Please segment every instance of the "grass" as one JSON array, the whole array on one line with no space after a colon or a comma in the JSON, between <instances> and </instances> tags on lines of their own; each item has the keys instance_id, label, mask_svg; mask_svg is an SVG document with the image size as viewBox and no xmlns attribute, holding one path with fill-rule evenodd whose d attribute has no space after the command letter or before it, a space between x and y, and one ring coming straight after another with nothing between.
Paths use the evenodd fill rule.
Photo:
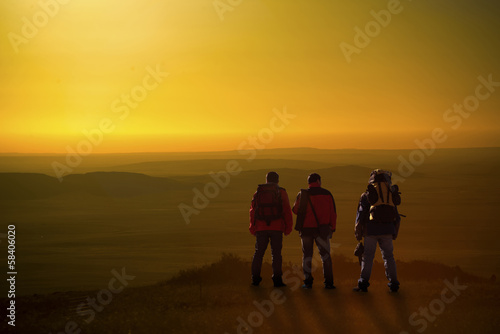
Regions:
<instances>
[{"instance_id":1,"label":"grass","mask_svg":"<svg viewBox=\"0 0 500 334\"><path fill-rule=\"evenodd\" d=\"M263 267L263 281L258 289L250 286L250 263L232 254L224 254L220 260L212 264L181 271L170 279L149 286L125 288L122 292L115 294L109 304L104 306L101 312L96 312L93 320L88 324L83 320L90 316L76 314L75 307L88 296L95 298L99 291L78 291L17 297L16 301L17 309L16 330L3 322L0 328L2 333L61 333L69 321L75 321L82 333L123 333L127 334L180 333L354 333L362 332L379 333L417 333L421 330L426 333L497 333L500 328L498 313L500 302L500 284L468 274L458 268L424 261L398 262L399 275L402 283L399 294L388 293L381 263L375 263L372 284L368 293L359 294L351 291L359 271L359 265L344 257L334 257L335 290L322 290L321 267L314 272L317 281L312 290L301 290L300 268L292 264L284 265L284 273L289 286L276 292L272 286L270 265L265 263ZM448 304L430 320L418 315L420 308L438 307L442 290L446 287L444 280L453 282L456 278L461 285L467 286L454 301ZM0 307L5 308L7 299L1 299ZM414 312L418 313L411 324L409 318ZM266 305L263 312L254 303Z\"/></svg>"}]
</instances>

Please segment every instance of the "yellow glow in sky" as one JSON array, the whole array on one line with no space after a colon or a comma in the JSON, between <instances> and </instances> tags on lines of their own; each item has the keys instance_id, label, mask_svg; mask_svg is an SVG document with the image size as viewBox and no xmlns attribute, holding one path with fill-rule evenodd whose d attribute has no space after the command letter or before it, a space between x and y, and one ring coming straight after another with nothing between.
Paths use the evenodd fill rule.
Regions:
<instances>
[{"instance_id":1,"label":"yellow glow in sky","mask_svg":"<svg viewBox=\"0 0 500 334\"><path fill-rule=\"evenodd\" d=\"M500 68L499 7L490 1L372 1L356 2L323 0L309 1L194 0L88 1L25 0L0 3L0 42L0 152L65 152L68 145L73 147L95 133L93 152L189 151L235 150L252 135L260 138L258 144L266 147L371 148L414 148L416 139L430 138L434 128L442 128L449 137L440 147L499 146ZM293 115L284 126L270 124L279 109ZM454 104L469 104L469 109L454 109Z\"/></svg>"}]
</instances>

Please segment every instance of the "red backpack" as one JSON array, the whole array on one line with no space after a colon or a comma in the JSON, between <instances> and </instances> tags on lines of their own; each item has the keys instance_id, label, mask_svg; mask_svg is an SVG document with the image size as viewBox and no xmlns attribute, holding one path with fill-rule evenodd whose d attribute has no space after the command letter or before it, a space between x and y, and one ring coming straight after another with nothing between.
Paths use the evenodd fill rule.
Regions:
<instances>
[{"instance_id":1,"label":"red backpack","mask_svg":"<svg viewBox=\"0 0 500 334\"><path fill-rule=\"evenodd\" d=\"M271 221L282 218L283 216L283 211L280 187L275 183L267 183L258 185L257 192L255 196L255 220L260 220L265 221L268 226L270 225Z\"/></svg>"}]
</instances>

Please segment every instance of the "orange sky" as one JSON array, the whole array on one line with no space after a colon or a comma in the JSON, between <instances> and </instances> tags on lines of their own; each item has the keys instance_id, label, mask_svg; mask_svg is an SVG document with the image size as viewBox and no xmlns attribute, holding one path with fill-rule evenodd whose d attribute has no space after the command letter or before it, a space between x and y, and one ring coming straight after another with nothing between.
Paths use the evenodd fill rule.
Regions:
<instances>
[{"instance_id":1,"label":"orange sky","mask_svg":"<svg viewBox=\"0 0 500 334\"><path fill-rule=\"evenodd\" d=\"M500 9L490 1L402 1L365 1L361 4L344 1L319 0L215 1L211 0L71 1L32 1L1 2L0 107L0 152L66 152L68 146L75 149L85 141L92 144L92 152L187 151L230 150L249 147L252 135L264 148L306 146L324 148L415 148L415 139L429 138L434 128L442 128L449 137L438 147L500 146L500 88L478 88L483 97L473 112L445 114L448 109L475 95L479 76L500 83L500 41L498 37ZM355 40L355 26L366 32L367 23L369 43L361 37ZM340 45L357 47L357 51L346 57ZM372 10L387 21L390 12L390 22L376 23ZM290 116L283 121L276 115L285 109ZM39 3L46 3L45 12Z\"/></svg>"}]
</instances>

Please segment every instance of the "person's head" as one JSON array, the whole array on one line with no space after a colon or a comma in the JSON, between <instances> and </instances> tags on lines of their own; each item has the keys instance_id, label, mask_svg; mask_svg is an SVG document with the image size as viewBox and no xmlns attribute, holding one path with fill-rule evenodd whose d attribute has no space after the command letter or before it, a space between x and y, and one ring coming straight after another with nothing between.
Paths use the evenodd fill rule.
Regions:
<instances>
[{"instance_id":1,"label":"person's head","mask_svg":"<svg viewBox=\"0 0 500 334\"><path fill-rule=\"evenodd\" d=\"M386 182L391 183L391 179L392 173L389 171L384 170L380 169L375 169L370 173L369 182L368 180L369 183L380 182Z\"/></svg>"},{"instance_id":2,"label":"person's head","mask_svg":"<svg viewBox=\"0 0 500 334\"><path fill-rule=\"evenodd\" d=\"M308 176L308 184L314 183L316 182L320 184L321 184L321 177L320 175L316 173L313 173Z\"/></svg>"},{"instance_id":3,"label":"person's head","mask_svg":"<svg viewBox=\"0 0 500 334\"><path fill-rule=\"evenodd\" d=\"M279 176L276 172L272 171L268 173L267 172L266 178L266 182L270 183L279 183Z\"/></svg>"}]
</instances>

